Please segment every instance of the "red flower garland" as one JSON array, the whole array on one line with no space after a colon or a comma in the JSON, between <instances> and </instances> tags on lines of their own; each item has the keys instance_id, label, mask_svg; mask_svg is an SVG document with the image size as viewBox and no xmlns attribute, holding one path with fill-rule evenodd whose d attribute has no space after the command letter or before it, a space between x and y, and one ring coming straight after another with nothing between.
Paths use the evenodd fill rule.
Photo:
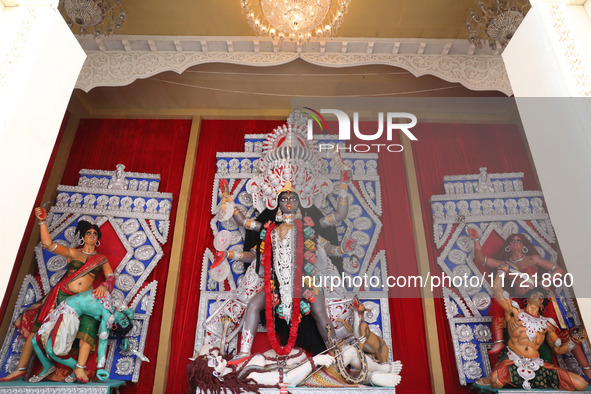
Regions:
<instances>
[{"instance_id":1,"label":"red flower garland","mask_svg":"<svg viewBox=\"0 0 591 394\"><path fill-rule=\"evenodd\" d=\"M273 316L273 307L271 287L271 270L272 262L270 242L271 231L276 227L276 224L272 224L266 229L265 242L266 246L263 257L265 296L265 313L267 324L267 336L272 347L276 354L281 356L288 355L294 347L297 338L297 334L301 316L300 311L300 298L293 298L291 321L291 325L288 343L285 347L281 347L277 341ZM304 244L303 244L302 221L298 218L295 222L298 235L296 238L296 274L294 278L294 287L295 285L295 279L298 278L298 271L301 278Z\"/></svg>"}]
</instances>

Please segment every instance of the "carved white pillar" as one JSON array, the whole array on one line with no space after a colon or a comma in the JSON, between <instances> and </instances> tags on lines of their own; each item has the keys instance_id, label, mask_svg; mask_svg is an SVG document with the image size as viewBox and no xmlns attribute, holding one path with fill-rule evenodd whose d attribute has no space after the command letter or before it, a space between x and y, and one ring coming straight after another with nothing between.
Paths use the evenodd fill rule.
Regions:
<instances>
[{"instance_id":1,"label":"carved white pillar","mask_svg":"<svg viewBox=\"0 0 591 394\"><path fill-rule=\"evenodd\" d=\"M0 242L2 246L2 263L0 267L0 303L3 297L24 230L53 148L72 91L86 55L57 10L58 0L0 0L0 79L0 179L1 191L0 204L3 208Z\"/></svg>"},{"instance_id":2,"label":"carved white pillar","mask_svg":"<svg viewBox=\"0 0 591 394\"><path fill-rule=\"evenodd\" d=\"M591 36L591 0L566 1L532 0L532 8L503 54L506 69L515 95L529 145L542 187L548 208L568 271L574 275L574 288L586 327L591 329L591 289L588 284L591 277L591 246L589 228L591 221L591 87L591 46L588 41Z\"/></svg>"}]
</instances>

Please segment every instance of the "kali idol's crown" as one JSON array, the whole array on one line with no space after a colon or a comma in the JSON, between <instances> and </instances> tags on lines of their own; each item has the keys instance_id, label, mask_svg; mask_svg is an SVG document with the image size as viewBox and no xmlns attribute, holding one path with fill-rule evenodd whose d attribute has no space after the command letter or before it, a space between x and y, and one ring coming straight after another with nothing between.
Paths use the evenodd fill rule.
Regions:
<instances>
[{"instance_id":1,"label":"kali idol's crown","mask_svg":"<svg viewBox=\"0 0 591 394\"><path fill-rule=\"evenodd\" d=\"M288 123L275 129L266 138L260 164L260 175L250 180L247 184L246 189L253 197L254 206L260 211L266 208L271 209L276 208L278 195L285 190L298 193L302 207L307 208L314 204L319 207L323 205L325 197L332 191L332 182L318 171L322 166L322 160L314 149L316 141L308 141L306 128L302 122L297 122L298 114L289 115Z\"/></svg>"}]
</instances>

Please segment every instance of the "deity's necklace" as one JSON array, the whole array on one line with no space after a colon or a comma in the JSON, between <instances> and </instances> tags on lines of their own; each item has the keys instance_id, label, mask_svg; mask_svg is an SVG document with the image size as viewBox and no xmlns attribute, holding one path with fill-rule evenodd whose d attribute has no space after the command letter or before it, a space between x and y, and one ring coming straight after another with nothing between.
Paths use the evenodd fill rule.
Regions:
<instances>
[{"instance_id":1,"label":"deity's necklace","mask_svg":"<svg viewBox=\"0 0 591 394\"><path fill-rule=\"evenodd\" d=\"M86 251L82 249L81 252L82 250L82 254L83 253L90 256L97 254L97 252L92 253L88 252L86 252Z\"/></svg>"},{"instance_id":2,"label":"deity's necklace","mask_svg":"<svg viewBox=\"0 0 591 394\"><path fill-rule=\"evenodd\" d=\"M516 260L514 260L510 258L509 261L512 263L517 263L524 260L526 256L523 256L523 257Z\"/></svg>"}]
</instances>

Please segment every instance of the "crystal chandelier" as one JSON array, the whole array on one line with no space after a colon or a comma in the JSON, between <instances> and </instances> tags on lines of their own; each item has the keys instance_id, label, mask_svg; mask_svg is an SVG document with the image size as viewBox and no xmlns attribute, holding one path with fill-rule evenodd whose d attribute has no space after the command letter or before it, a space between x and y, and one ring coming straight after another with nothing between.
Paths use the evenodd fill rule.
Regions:
<instances>
[{"instance_id":1,"label":"crystal chandelier","mask_svg":"<svg viewBox=\"0 0 591 394\"><path fill-rule=\"evenodd\" d=\"M470 9L466 24L470 42L480 48L486 40L493 50L497 48L505 48L522 21L530 7L528 0L511 0L507 1L495 0L486 0L478 3L476 8Z\"/></svg>"},{"instance_id":2,"label":"crystal chandelier","mask_svg":"<svg viewBox=\"0 0 591 394\"><path fill-rule=\"evenodd\" d=\"M60 0L59 9L66 22L75 33L82 34L93 34L95 37L112 35L114 31L120 28L125 20L127 15L127 10L121 7L121 0Z\"/></svg>"},{"instance_id":3,"label":"crystal chandelier","mask_svg":"<svg viewBox=\"0 0 591 394\"><path fill-rule=\"evenodd\" d=\"M243 11L246 15L248 23L258 36L267 36L274 38L295 40L299 41L308 40L313 37L326 37L335 34L342 23L343 16L347 11L350 0L240 0Z\"/></svg>"}]
</instances>

